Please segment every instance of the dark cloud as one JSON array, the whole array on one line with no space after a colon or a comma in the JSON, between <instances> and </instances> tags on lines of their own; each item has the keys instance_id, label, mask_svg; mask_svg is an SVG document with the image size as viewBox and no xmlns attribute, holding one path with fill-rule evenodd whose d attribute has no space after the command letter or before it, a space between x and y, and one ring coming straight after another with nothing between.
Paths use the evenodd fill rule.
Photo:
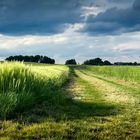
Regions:
<instances>
[{"instance_id":1,"label":"dark cloud","mask_svg":"<svg viewBox=\"0 0 140 140\"><path fill-rule=\"evenodd\" d=\"M140 10L140 1L138 0L136 0L133 5L133 8L136 10Z\"/></svg>"},{"instance_id":2,"label":"dark cloud","mask_svg":"<svg viewBox=\"0 0 140 140\"><path fill-rule=\"evenodd\" d=\"M67 24L71 24L75 23L80 22L81 18L80 16L81 14L81 4L85 4L86 0L35 0L0 0L0 33L7 34L12 34L16 35L21 34L40 34L53 33L60 32L63 28L61 27Z\"/></svg>"},{"instance_id":3,"label":"dark cloud","mask_svg":"<svg viewBox=\"0 0 140 140\"><path fill-rule=\"evenodd\" d=\"M100 13L96 16L89 16L86 22L86 24L83 30L85 32L87 32L91 34L120 34L125 32L129 32L140 31L140 0L135 0L134 5L133 3L132 7L124 9L113 8L109 9L102 13Z\"/></svg>"},{"instance_id":4,"label":"dark cloud","mask_svg":"<svg viewBox=\"0 0 140 140\"><path fill-rule=\"evenodd\" d=\"M127 3L133 0L108 0L108 2L119 3Z\"/></svg>"},{"instance_id":5,"label":"dark cloud","mask_svg":"<svg viewBox=\"0 0 140 140\"><path fill-rule=\"evenodd\" d=\"M83 31L88 32L92 34L115 34L123 32L128 32L132 31L139 30L140 26L139 27L140 19L139 15L140 13L140 0L135 0L132 8L127 8L128 3L134 0L78 0L0 0L0 34L17 35L37 34L42 35L59 33L64 31L68 24L83 23L82 11L81 11L83 6L88 6L93 5L91 6L101 5L98 7L102 7L106 5L110 5L109 7L116 5L116 7L127 7L121 10L117 8L108 9L106 12L98 14L96 17L92 16L88 17L87 23Z\"/></svg>"},{"instance_id":6,"label":"dark cloud","mask_svg":"<svg viewBox=\"0 0 140 140\"><path fill-rule=\"evenodd\" d=\"M95 7L95 5L104 9L105 8L106 9L107 8L116 7L124 9L128 7L132 6L132 5L134 1L135 0L93 0L92 3L94 5Z\"/></svg>"}]
</instances>

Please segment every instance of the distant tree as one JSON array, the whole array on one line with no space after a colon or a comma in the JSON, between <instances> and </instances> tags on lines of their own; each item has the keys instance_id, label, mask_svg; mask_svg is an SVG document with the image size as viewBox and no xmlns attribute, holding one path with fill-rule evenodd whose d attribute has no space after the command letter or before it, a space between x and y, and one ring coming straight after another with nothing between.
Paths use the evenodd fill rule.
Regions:
<instances>
[{"instance_id":1,"label":"distant tree","mask_svg":"<svg viewBox=\"0 0 140 140\"><path fill-rule=\"evenodd\" d=\"M40 61L40 56L38 55L34 56L30 56L30 62L34 62L38 63L39 59Z\"/></svg>"},{"instance_id":2,"label":"distant tree","mask_svg":"<svg viewBox=\"0 0 140 140\"><path fill-rule=\"evenodd\" d=\"M27 62L31 62L31 57L29 56L24 56L24 61Z\"/></svg>"},{"instance_id":3,"label":"distant tree","mask_svg":"<svg viewBox=\"0 0 140 140\"><path fill-rule=\"evenodd\" d=\"M140 64L136 62L132 63L134 62L115 62L114 65L124 65L133 66L140 65Z\"/></svg>"},{"instance_id":4,"label":"distant tree","mask_svg":"<svg viewBox=\"0 0 140 140\"><path fill-rule=\"evenodd\" d=\"M55 60L50 58L46 56L42 57L41 58L40 63L45 63L54 64L55 62Z\"/></svg>"},{"instance_id":5,"label":"distant tree","mask_svg":"<svg viewBox=\"0 0 140 140\"><path fill-rule=\"evenodd\" d=\"M15 57L11 56L5 59L7 61L11 61L15 59L13 58Z\"/></svg>"},{"instance_id":6,"label":"distant tree","mask_svg":"<svg viewBox=\"0 0 140 140\"><path fill-rule=\"evenodd\" d=\"M11 56L5 59L8 61L23 61L24 60L22 55L18 55L20 56Z\"/></svg>"},{"instance_id":7,"label":"distant tree","mask_svg":"<svg viewBox=\"0 0 140 140\"><path fill-rule=\"evenodd\" d=\"M40 60L41 56L40 55L36 55L35 57L34 55L34 62L37 62L37 64Z\"/></svg>"},{"instance_id":8,"label":"distant tree","mask_svg":"<svg viewBox=\"0 0 140 140\"><path fill-rule=\"evenodd\" d=\"M134 65L138 65L138 63L136 62L134 62Z\"/></svg>"},{"instance_id":9,"label":"distant tree","mask_svg":"<svg viewBox=\"0 0 140 140\"><path fill-rule=\"evenodd\" d=\"M24 57L21 55L17 56L15 56L15 60L20 61L24 61Z\"/></svg>"},{"instance_id":10,"label":"distant tree","mask_svg":"<svg viewBox=\"0 0 140 140\"><path fill-rule=\"evenodd\" d=\"M85 65L103 65L105 63L101 60L103 59L97 58L93 59L91 59L84 62Z\"/></svg>"},{"instance_id":11,"label":"distant tree","mask_svg":"<svg viewBox=\"0 0 140 140\"><path fill-rule=\"evenodd\" d=\"M104 63L104 65L112 65L111 62L110 62L107 60L105 60Z\"/></svg>"},{"instance_id":12,"label":"distant tree","mask_svg":"<svg viewBox=\"0 0 140 140\"><path fill-rule=\"evenodd\" d=\"M71 60L67 60L65 64L68 65L76 65L77 63L75 59L69 59Z\"/></svg>"}]
</instances>

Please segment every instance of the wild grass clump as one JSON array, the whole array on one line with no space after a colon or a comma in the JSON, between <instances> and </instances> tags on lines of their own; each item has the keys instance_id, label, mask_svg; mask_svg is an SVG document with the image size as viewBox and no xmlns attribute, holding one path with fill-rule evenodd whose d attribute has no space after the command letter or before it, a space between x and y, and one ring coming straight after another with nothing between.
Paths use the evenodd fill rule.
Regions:
<instances>
[{"instance_id":1,"label":"wild grass clump","mask_svg":"<svg viewBox=\"0 0 140 140\"><path fill-rule=\"evenodd\" d=\"M37 72L37 68L33 66L29 66L24 64L25 63L14 62L10 63L7 62L0 64L0 117L2 118L6 118L7 116L11 116L24 111L24 110L28 109L34 105L48 98L46 96L58 88L62 86L62 85L66 80L68 75L67 74L67 70L65 74L64 75L62 70L60 75L54 77L48 76L47 75L44 70L42 75L34 71L35 68ZM42 69L47 66L42 67Z\"/></svg>"}]
</instances>

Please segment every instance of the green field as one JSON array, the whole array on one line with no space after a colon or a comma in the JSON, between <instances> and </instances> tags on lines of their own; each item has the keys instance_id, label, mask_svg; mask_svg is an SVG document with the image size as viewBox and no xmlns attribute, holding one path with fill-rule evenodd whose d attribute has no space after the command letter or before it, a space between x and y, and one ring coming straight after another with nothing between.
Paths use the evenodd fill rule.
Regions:
<instances>
[{"instance_id":1,"label":"green field","mask_svg":"<svg viewBox=\"0 0 140 140\"><path fill-rule=\"evenodd\" d=\"M140 67L136 66L75 66L53 65L40 64L12 62L5 62L0 64L0 139L36 139L59 140L69 140L73 139L82 140L131 140L140 140Z\"/></svg>"}]
</instances>

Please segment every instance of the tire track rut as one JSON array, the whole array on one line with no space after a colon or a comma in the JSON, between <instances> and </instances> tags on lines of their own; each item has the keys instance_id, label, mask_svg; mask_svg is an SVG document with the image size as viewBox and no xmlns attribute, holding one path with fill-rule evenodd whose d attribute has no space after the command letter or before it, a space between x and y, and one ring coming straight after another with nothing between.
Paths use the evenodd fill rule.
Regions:
<instances>
[{"instance_id":1,"label":"tire track rut","mask_svg":"<svg viewBox=\"0 0 140 140\"><path fill-rule=\"evenodd\" d=\"M116 87L112 84L104 81L93 76L91 76L87 75L82 72L78 70L75 70L75 73L82 79L89 82L89 83L93 85L102 92L103 95L105 100L108 102L119 103L124 104L128 104L134 106L138 103L138 99L132 96L125 91L121 89Z\"/></svg>"}]
</instances>

